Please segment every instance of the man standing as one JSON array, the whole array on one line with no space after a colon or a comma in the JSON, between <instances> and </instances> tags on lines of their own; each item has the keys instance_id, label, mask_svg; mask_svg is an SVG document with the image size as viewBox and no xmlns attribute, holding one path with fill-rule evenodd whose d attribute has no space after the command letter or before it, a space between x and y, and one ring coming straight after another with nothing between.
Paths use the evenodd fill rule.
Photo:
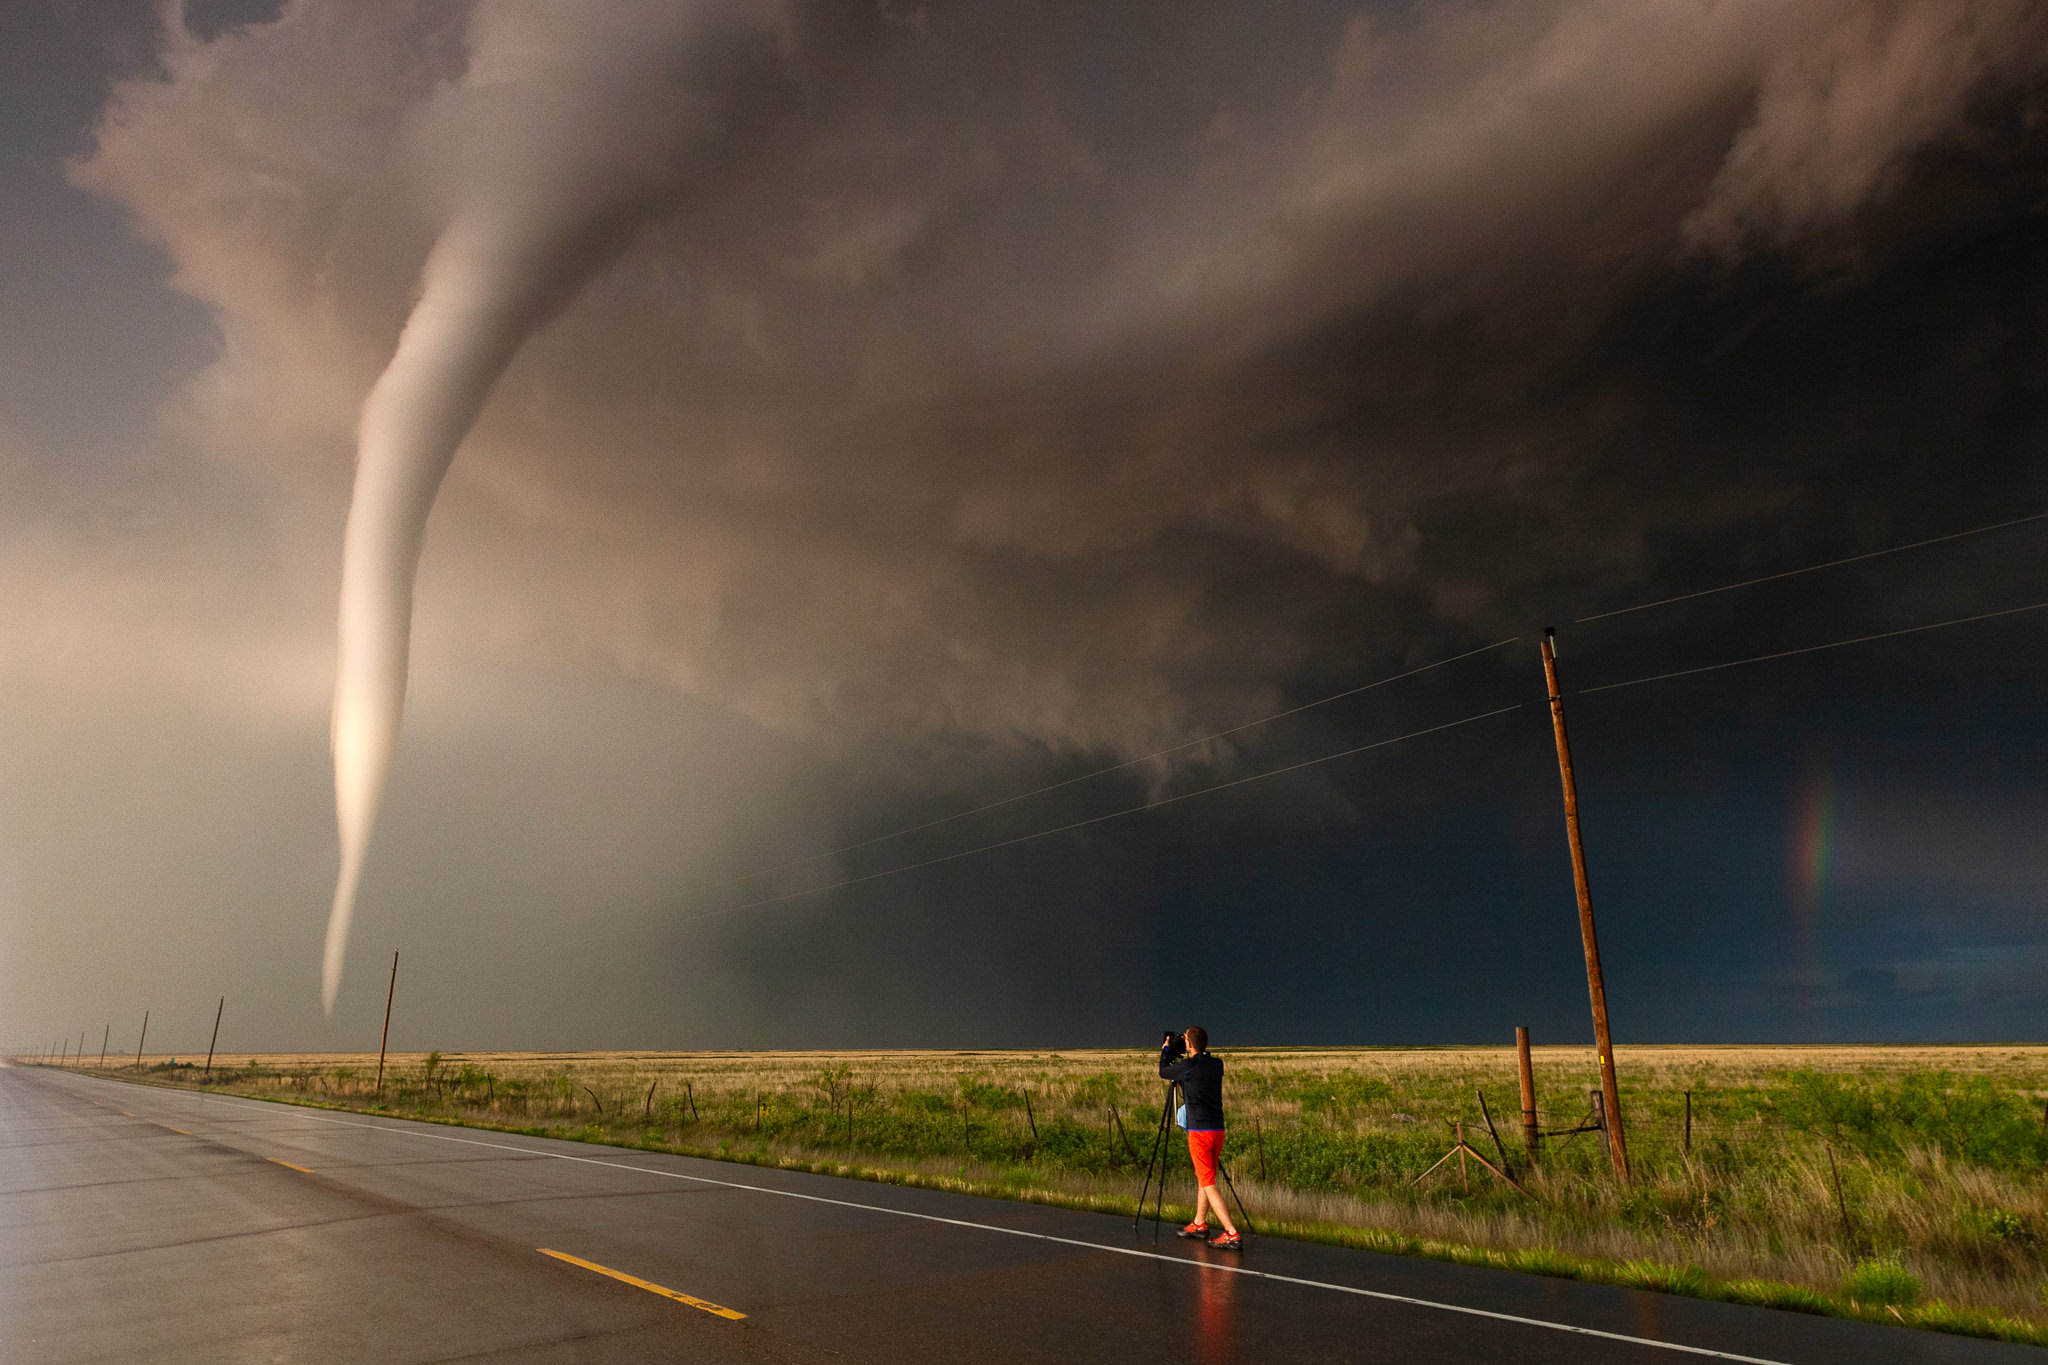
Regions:
<instances>
[{"instance_id":1,"label":"man standing","mask_svg":"<svg viewBox=\"0 0 2048 1365\"><path fill-rule=\"evenodd\" d=\"M1190 1153L1199 1185L1194 1220L1178 1232L1184 1238L1204 1240L1220 1249L1241 1251L1241 1238L1216 1187L1217 1164L1226 1138L1222 1098L1223 1063L1206 1052L1207 1031L1196 1025L1178 1036L1169 1034L1162 1044L1159 1073L1162 1078L1180 1085L1182 1098L1180 1122L1187 1131ZM1224 1234L1212 1239L1206 1215L1213 1208Z\"/></svg>"}]
</instances>

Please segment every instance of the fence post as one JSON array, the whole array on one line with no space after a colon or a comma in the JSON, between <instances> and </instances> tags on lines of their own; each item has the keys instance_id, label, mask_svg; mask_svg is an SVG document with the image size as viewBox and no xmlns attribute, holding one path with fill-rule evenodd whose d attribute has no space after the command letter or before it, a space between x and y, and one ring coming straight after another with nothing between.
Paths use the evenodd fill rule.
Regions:
<instances>
[{"instance_id":1,"label":"fence post","mask_svg":"<svg viewBox=\"0 0 2048 1365\"><path fill-rule=\"evenodd\" d=\"M1532 1165L1537 1162L1540 1140L1532 1056L1530 1031L1527 1027L1517 1026L1516 1032L1523 1131L1528 1160Z\"/></svg>"}]
</instances>

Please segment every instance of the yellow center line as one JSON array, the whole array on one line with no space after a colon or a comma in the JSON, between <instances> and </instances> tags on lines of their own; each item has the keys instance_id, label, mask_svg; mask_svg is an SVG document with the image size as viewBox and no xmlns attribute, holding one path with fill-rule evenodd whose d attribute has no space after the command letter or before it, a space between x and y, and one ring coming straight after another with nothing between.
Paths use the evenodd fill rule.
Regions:
<instances>
[{"instance_id":1,"label":"yellow center line","mask_svg":"<svg viewBox=\"0 0 2048 1365\"><path fill-rule=\"evenodd\" d=\"M268 1161L298 1172L310 1174L315 1173L308 1168L274 1158L264 1158Z\"/></svg>"},{"instance_id":2,"label":"yellow center line","mask_svg":"<svg viewBox=\"0 0 2048 1365\"><path fill-rule=\"evenodd\" d=\"M566 1253L538 1247L540 1253L572 1264L730 1320L744 1320L746 1314L661 1286L620 1271Z\"/></svg>"}]
</instances>

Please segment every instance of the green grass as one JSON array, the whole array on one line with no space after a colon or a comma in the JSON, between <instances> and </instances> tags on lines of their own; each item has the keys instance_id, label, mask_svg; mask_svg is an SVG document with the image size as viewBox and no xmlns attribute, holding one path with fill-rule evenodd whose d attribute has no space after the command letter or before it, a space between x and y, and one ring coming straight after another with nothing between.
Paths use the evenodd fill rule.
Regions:
<instances>
[{"instance_id":1,"label":"green grass","mask_svg":"<svg viewBox=\"0 0 2048 1365\"><path fill-rule=\"evenodd\" d=\"M1511 1049L1227 1051L1231 1167L1261 1232L1698 1296L2047 1345L2048 1139L2040 1105L2048 1089L2048 1049L1760 1049L1642 1048L1620 1053L1633 1180L1616 1181L1598 1133L1546 1140L1535 1164L1523 1152ZM371 1096L376 1057L271 1057L218 1061L207 1089L1128 1213L1158 1118L1160 1087L1145 1053L411 1054L390 1060L382 1096ZM1545 1128L1573 1128L1586 1113L1592 1058L1579 1049L1539 1049L1537 1072ZM1414 1183L1450 1146L1454 1124L1497 1165L1501 1158L1480 1114L1482 1093L1522 1193L1456 1163ZM1174 1141L1168 1216L1192 1193L1184 1144ZM140 1074L156 1083L198 1087L198 1068L157 1060Z\"/></svg>"}]
</instances>

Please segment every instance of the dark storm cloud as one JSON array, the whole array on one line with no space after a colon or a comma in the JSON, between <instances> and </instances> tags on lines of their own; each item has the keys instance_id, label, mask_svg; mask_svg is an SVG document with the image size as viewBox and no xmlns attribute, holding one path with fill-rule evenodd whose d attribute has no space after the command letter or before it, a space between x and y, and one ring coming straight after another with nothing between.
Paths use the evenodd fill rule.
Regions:
<instances>
[{"instance_id":1,"label":"dark storm cloud","mask_svg":"<svg viewBox=\"0 0 2048 1365\"><path fill-rule=\"evenodd\" d=\"M2048 504L2041 459L2048 332L2044 19L2023 2L1554 3L1303 7L790 7L807 70L794 120L736 145L519 353L455 465L427 536L414 665L445 669L440 734L460 732L476 680L542 673L665 689L802 750L804 774L741 790L755 810L663 869L677 955L702 950L764 1004L740 1042L791 1018L826 1018L902 1042L1035 999L1094 1020L1104 993L1177 990L1134 971L1156 916L1252 925L1284 898L1331 948L1314 972L1451 971L1420 923L1435 915L1471 941L1538 920L1526 890L1557 875L1542 735L1322 778L1153 833L1092 835L1080 863L906 881L882 903L831 900L713 922L722 876L956 809L1556 619ZM277 607L246 647L321 661L355 415L393 347L444 213L427 110L466 69L488 7L291 5L277 22L164 36L163 75L122 85L74 175L159 244L223 338L217 360L168 397L165 428L275 517ZM1527 693L1521 655L1349 711L1213 746L1098 798L1102 806L1427 723ZM1826 581L1744 629L1719 657L1947 611L1971 576ZM1779 816L1752 793L1701 824L1767 849L1719 891L1751 900L1749 947L1704 950L1677 926L1715 913L1705 892L1638 936L1732 978L1751 971L1781 912ZM1697 641L1628 620L1567 636L1568 675L1584 684L1700 661ZM902 945L924 940L973 985L934 1003L903 989ZM107 592L105 561L56 543L25 569ZM1615 705L1612 724L1651 753L1694 737ZM1808 722L1787 720L1730 784L1784 790L1773 745ZM1271 1001L1342 993L1275 985L1304 964L1275 950L1251 992ZM1650 896L1673 867L1659 853L1613 873ZM1601 757L1640 793L1659 775L1625 748ZM1505 949L1468 970L1477 997L1513 972ZM558 722L530 713L518 741L558 752ZM198 630L155 657L217 656L219 636ZM1617 842L1675 843L1617 810ZM467 801L451 756L428 801ZM879 865L854 855L809 869L825 881ZM538 900L505 912L524 928L560 913ZM1072 974L1051 944L1098 942ZM607 136L562 114L568 144Z\"/></svg>"}]
</instances>

